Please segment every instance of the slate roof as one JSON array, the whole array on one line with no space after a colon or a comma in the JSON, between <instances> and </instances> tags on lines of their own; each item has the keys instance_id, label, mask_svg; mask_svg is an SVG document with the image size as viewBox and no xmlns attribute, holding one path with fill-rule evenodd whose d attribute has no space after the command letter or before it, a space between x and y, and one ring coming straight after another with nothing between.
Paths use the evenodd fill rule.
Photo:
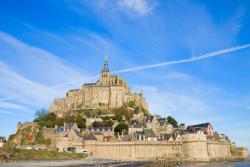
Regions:
<instances>
[{"instance_id":1,"label":"slate roof","mask_svg":"<svg viewBox=\"0 0 250 167\"><path fill-rule=\"evenodd\" d=\"M85 83L84 86L89 86L96 85L96 83Z\"/></svg>"},{"instance_id":2,"label":"slate roof","mask_svg":"<svg viewBox=\"0 0 250 167\"><path fill-rule=\"evenodd\" d=\"M92 131L96 132L100 131L98 132L107 131L112 131L113 128L111 127L91 127L93 128L88 128L88 131Z\"/></svg>"},{"instance_id":3,"label":"slate roof","mask_svg":"<svg viewBox=\"0 0 250 167\"><path fill-rule=\"evenodd\" d=\"M130 136L132 135L125 135L121 137L121 141L130 141L132 137Z\"/></svg>"},{"instance_id":4,"label":"slate roof","mask_svg":"<svg viewBox=\"0 0 250 167\"><path fill-rule=\"evenodd\" d=\"M142 124L137 121L133 120L132 120L130 124L130 128L142 128L144 126Z\"/></svg>"},{"instance_id":5,"label":"slate roof","mask_svg":"<svg viewBox=\"0 0 250 167\"><path fill-rule=\"evenodd\" d=\"M201 124L191 125L186 128L189 130L194 128L195 129L204 129L208 128L209 124L211 127L211 124L209 123L203 123Z\"/></svg>"},{"instance_id":6,"label":"slate roof","mask_svg":"<svg viewBox=\"0 0 250 167\"><path fill-rule=\"evenodd\" d=\"M97 138L92 134L86 134L88 135L84 135L83 138L85 140L97 140Z\"/></svg>"},{"instance_id":7,"label":"slate roof","mask_svg":"<svg viewBox=\"0 0 250 167\"><path fill-rule=\"evenodd\" d=\"M144 129L144 133L143 131L145 137L147 138L150 137L156 137L156 136L153 130L151 129Z\"/></svg>"}]
</instances>

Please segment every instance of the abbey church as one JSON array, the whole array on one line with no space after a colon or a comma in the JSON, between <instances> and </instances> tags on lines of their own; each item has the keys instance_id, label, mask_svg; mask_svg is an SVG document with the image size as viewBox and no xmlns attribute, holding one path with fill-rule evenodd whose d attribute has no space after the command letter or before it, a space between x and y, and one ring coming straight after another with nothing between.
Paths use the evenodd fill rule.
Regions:
<instances>
[{"instance_id":1,"label":"abbey church","mask_svg":"<svg viewBox=\"0 0 250 167\"><path fill-rule=\"evenodd\" d=\"M53 112L60 116L69 111L71 111L89 108L93 109L97 108L101 106L109 109L121 107L122 105L132 101L138 106L144 109L144 110L148 110L147 103L142 93L133 93L129 87L126 81L119 76L115 75L111 75L108 65L108 59L109 58L105 57L104 62L104 66L100 74L100 79L95 83L86 83L79 89L72 89L67 92L65 97L54 100L50 107L49 112Z\"/></svg>"}]
</instances>

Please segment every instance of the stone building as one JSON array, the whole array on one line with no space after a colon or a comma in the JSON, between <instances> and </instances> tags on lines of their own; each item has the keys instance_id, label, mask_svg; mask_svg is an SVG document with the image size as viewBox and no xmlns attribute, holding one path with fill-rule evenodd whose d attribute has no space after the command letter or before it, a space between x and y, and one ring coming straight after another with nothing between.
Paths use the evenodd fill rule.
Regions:
<instances>
[{"instance_id":1,"label":"stone building","mask_svg":"<svg viewBox=\"0 0 250 167\"><path fill-rule=\"evenodd\" d=\"M95 83L87 83L83 85L80 89L72 89L67 92L65 97L54 100L50 107L49 112L54 112L59 116L63 116L63 114L67 112L86 108L90 108L94 109L100 107L110 109L120 107L125 103L132 101L138 106L146 110L148 110L147 102L144 98L142 93L133 93L129 87L126 81L121 78L120 76L116 75L111 75L108 65L108 60L105 56L104 62L104 66L100 74L100 79Z\"/></svg>"},{"instance_id":2,"label":"stone building","mask_svg":"<svg viewBox=\"0 0 250 167\"><path fill-rule=\"evenodd\" d=\"M169 124L166 119L167 118L161 118L161 117L157 115L152 115L154 116L148 116L145 123L146 124L146 128L151 129L153 130L157 137L159 137L164 134L169 134L173 133L173 125Z\"/></svg>"},{"instance_id":3,"label":"stone building","mask_svg":"<svg viewBox=\"0 0 250 167\"><path fill-rule=\"evenodd\" d=\"M203 124L190 125L187 127L187 131L190 133L199 133L199 134L203 133L207 135L212 136L214 132L213 133L213 128L211 124L209 123L201 123Z\"/></svg>"}]
</instances>

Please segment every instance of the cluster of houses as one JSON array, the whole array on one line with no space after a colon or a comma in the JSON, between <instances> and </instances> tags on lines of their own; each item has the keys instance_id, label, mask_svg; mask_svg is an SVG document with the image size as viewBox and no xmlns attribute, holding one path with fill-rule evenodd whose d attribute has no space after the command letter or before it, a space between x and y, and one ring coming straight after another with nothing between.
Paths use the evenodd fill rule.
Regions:
<instances>
[{"instance_id":1,"label":"cluster of houses","mask_svg":"<svg viewBox=\"0 0 250 167\"><path fill-rule=\"evenodd\" d=\"M142 117L138 116L132 118L129 122L124 119L125 123L128 124L128 129L124 129L121 133L115 134L115 128L119 123L115 120L113 126L102 126L103 121L103 117L99 116L86 117L86 129L79 129L76 123L66 123L62 126L57 126L57 125L53 128L43 128L42 135L47 139L51 139L55 145L55 147L59 147L60 144L63 149L67 145L67 141L73 141L81 143L81 142L86 141L112 142L115 141L181 141L181 135L190 133L205 134L208 140L221 141L230 141L226 135L216 133L210 123L205 123L194 125L185 126L185 124L181 124L177 127L173 127L173 125L168 122L166 118L163 118L157 115ZM19 122L18 128L29 125L29 123L25 123L21 124ZM94 126L98 124L100 126Z\"/></svg>"},{"instance_id":2,"label":"cluster of houses","mask_svg":"<svg viewBox=\"0 0 250 167\"><path fill-rule=\"evenodd\" d=\"M121 134L115 136L114 129L117 124L115 124L111 127L94 127L92 126L94 122L101 122L103 121L100 116L92 117L86 117L86 125L88 128L81 133L89 137L85 139L97 140L102 141L157 141L181 141L181 135L190 133L205 134L208 140L223 140L230 141L226 135L214 132L213 126L209 123L205 123L194 125L185 126L185 124L181 124L177 127L173 127L173 125L168 122L166 118L163 118L157 115L149 116L143 119L139 116L134 117L128 124L128 131Z\"/></svg>"},{"instance_id":3,"label":"cluster of houses","mask_svg":"<svg viewBox=\"0 0 250 167\"><path fill-rule=\"evenodd\" d=\"M173 127L173 125L168 122L166 118L163 118L157 115L142 117L138 116L132 118L129 122L124 119L124 121L129 127L122 130L121 133L115 133L115 128L120 123L114 120L113 126L104 126L103 121L104 123L103 117L99 116L86 117L86 128L82 129L79 129L76 123L66 123L62 126L57 126L56 124L54 128L48 128L44 127L42 130L42 134L46 140L50 138L51 144L50 148L60 151L72 145L82 147L82 143L86 141L91 142L115 142L119 141L123 142L136 141L162 141L177 142L182 140L182 135L185 134L195 133L198 134L205 134L208 140L219 141L230 141L226 135L216 133L210 123L205 123L194 125L185 126L185 124L181 124L177 127ZM19 129L29 125L31 123L19 123L17 128ZM0 147L5 140L5 138L0 138ZM108 117L112 119L112 115Z\"/></svg>"}]
</instances>

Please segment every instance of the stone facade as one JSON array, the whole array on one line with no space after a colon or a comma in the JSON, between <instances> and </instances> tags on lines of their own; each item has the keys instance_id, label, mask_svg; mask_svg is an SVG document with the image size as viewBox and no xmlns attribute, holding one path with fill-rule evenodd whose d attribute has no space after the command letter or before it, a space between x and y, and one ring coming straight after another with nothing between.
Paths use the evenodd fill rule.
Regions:
<instances>
[{"instance_id":1,"label":"stone facade","mask_svg":"<svg viewBox=\"0 0 250 167\"><path fill-rule=\"evenodd\" d=\"M80 89L73 89L68 91L65 97L54 100L50 107L49 112L54 112L59 116L63 116L63 114L69 111L77 110L87 108L92 108L92 109L96 108L101 107L109 109L120 107L125 103L127 103L130 101L134 101L136 105L148 111L147 103L142 93L133 93L129 87L126 81L119 76L115 75L111 75L108 68L108 61L105 57L104 63L104 67L100 74L100 79L95 83L87 83L83 85Z\"/></svg>"}]
</instances>

